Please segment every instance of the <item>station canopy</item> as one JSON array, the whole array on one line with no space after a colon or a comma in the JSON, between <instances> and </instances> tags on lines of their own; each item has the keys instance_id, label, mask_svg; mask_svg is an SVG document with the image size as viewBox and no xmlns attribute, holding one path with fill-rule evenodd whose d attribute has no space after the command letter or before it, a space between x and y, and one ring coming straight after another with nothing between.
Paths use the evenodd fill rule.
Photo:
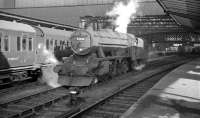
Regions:
<instances>
[{"instance_id":1,"label":"station canopy","mask_svg":"<svg viewBox=\"0 0 200 118\"><path fill-rule=\"evenodd\" d=\"M54 23L70 25L75 26L79 26L80 17L87 16L105 16L107 12L111 10L114 6L114 2L127 1L129 0L69 0L42 0L36 1L30 0L13 0L11 1L16 1L12 3L10 3L11 5L4 5L9 7L0 8L0 11L12 14L29 17L29 18L38 19L46 21L54 22ZM138 0L139 7L137 10L137 16L156 15L165 15L165 14L162 8L156 1L157 0ZM12 0L8 0L3 0L7 3Z\"/></svg>"},{"instance_id":2,"label":"station canopy","mask_svg":"<svg viewBox=\"0 0 200 118\"><path fill-rule=\"evenodd\" d=\"M198 0L157 0L157 1L160 5L164 9L165 13L169 14L176 22L180 24L185 26L190 27L195 30L195 31L200 32L200 1Z\"/></svg>"},{"instance_id":3,"label":"station canopy","mask_svg":"<svg viewBox=\"0 0 200 118\"><path fill-rule=\"evenodd\" d=\"M134 33L138 35L142 35L143 33L166 32L172 31L193 30L199 33L200 21L200 13L199 15L200 10L199 5L200 7L200 0L138 0L139 7L136 14L136 18L132 20L129 26L130 33ZM54 23L58 24L57 27L63 24L67 25L66 27L74 28L79 26L80 17L87 16L105 16L106 12L112 9L116 1L127 1L125 0L73 0L73 2L68 0L58 0L60 1L52 0L48 0L49 2L45 0L40 0L40 2L31 0L4 0L8 7L0 8L0 11L8 13L12 15L15 14L21 16L25 16L29 18L32 18L31 22L36 19L41 19L37 22L49 21L49 23L54 25ZM9 6L9 1L12 2Z\"/></svg>"}]
</instances>

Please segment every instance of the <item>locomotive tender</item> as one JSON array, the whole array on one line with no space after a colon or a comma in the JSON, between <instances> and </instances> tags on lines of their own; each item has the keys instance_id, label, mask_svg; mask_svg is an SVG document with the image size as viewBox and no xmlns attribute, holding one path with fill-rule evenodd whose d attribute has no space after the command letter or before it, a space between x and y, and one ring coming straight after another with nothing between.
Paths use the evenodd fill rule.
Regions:
<instances>
[{"instance_id":1,"label":"locomotive tender","mask_svg":"<svg viewBox=\"0 0 200 118\"><path fill-rule=\"evenodd\" d=\"M70 47L69 38L72 32L70 31L60 30L51 28L47 28L38 26L31 26L26 24L20 23L1 20L0 21L0 85L4 85L15 81L20 81L24 80L29 79L32 77L39 75L40 71L41 71L40 68L45 66L49 63L47 62L46 61L47 56L43 53L44 49L44 48L49 51L51 52L58 53L54 55L58 55L64 51Z\"/></svg>"},{"instance_id":2,"label":"locomotive tender","mask_svg":"<svg viewBox=\"0 0 200 118\"><path fill-rule=\"evenodd\" d=\"M55 67L54 71L58 73L59 77L58 81L61 85L72 86L88 86L97 82L105 80L106 78L122 74L127 72L132 69L142 69L145 65L147 57L147 51L145 47L145 41L140 38L138 38L131 34L125 34L116 32L110 29L103 29L96 31L90 28L86 30L83 29L75 31L70 38L71 44L71 48L73 51L73 55L64 59L64 63Z\"/></svg>"}]
</instances>

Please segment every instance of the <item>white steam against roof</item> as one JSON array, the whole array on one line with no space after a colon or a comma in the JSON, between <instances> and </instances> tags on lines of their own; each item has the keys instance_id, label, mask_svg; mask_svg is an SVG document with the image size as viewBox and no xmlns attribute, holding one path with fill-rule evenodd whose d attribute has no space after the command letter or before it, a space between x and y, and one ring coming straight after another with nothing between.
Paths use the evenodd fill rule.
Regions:
<instances>
[{"instance_id":1,"label":"white steam against roof","mask_svg":"<svg viewBox=\"0 0 200 118\"><path fill-rule=\"evenodd\" d=\"M116 20L114 22L115 25L117 26L116 31L122 33L127 33L127 27L130 22L130 18L133 18L135 13L136 13L137 9L139 5L138 6L137 0L129 0L127 4L124 4L122 1L120 2L115 3L115 5L112 10L106 13L106 15L113 17L116 17Z\"/></svg>"}]
</instances>

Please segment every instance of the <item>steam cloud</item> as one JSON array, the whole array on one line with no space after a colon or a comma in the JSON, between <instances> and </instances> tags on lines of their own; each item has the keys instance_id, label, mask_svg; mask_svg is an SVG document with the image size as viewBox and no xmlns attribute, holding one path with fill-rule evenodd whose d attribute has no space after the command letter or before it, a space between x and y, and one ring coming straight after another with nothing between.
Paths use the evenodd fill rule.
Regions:
<instances>
[{"instance_id":1,"label":"steam cloud","mask_svg":"<svg viewBox=\"0 0 200 118\"><path fill-rule=\"evenodd\" d=\"M134 18L134 14L136 13L138 6L137 0L129 0L127 4L124 4L122 1L120 2L115 3L115 5L112 10L106 13L106 15L113 17L116 17L116 20L114 22L115 25L117 26L116 31L122 33L127 33L127 27L130 22L130 18Z\"/></svg>"},{"instance_id":2,"label":"steam cloud","mask_svg":"<svg viewBox=\"0 0 200 118\"><path fill-rule=\"evenodd\" d=\"M37 45L39 46L39 47L42 51L42 53L45 58L45 63L49 63L51 64L47 66L49 67L42 68L42 80L50 86L54 88L61 86L57 81L58 81L58 74L53 71L53 69L59 62L55 57L53 53L51 51L47 50L45 46L42 44Z\"/></svg>"}]
</instances>

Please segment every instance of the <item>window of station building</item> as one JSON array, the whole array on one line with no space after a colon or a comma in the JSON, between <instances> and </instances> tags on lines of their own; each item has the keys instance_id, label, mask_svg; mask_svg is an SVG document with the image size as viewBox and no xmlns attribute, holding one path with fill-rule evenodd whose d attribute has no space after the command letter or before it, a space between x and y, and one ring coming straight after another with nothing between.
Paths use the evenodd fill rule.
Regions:
<instances>
[{"instance_id":1,"label":"window of station building","mask_svg":"<svg viewBox=\"0 0 200 118\"><path fill-rule=\"evenodd\" d=\"M17 36L17 51L21 51L21 37L19 36Z\"/></svg>"},{"instance_id":2,"label":"window of station building","mask_svg":"<svg viewBox=\"0 0 200 118\"><path fill-rule=\"evenodd\" d=\"M23 35L22 42L22 50L25 51L27 50L27 35Z\"/></svg>"},{"instance_id":3,"label":"window of station building","mask_svg":"<svg viewBox=\"0 0 200 118\"><path fill-rule=\"evenodd\" d=\"M49 39L46 39L46 49L49 50Z\"/></svg>"},{"instance_id":4,"label":"window of station building","mask_svg":"<svg viewBox=\"0 0 200 118\"><path fill-rule=\"evenodd\" d=\"M33 51L33 38L31 37L29 37L29 44L28 42L29 47L29 51Z\"/></svg>"},{"instance_id":5,"label":"window of station building","mask_svg":"<svg viewBox=\"0 0 200 118\"><path fill-rule=\"evenodd\" d=\"M4 37L4 51L9 51L9 37L10 36L6 35Z\"/></svg>"}]
</instances>

